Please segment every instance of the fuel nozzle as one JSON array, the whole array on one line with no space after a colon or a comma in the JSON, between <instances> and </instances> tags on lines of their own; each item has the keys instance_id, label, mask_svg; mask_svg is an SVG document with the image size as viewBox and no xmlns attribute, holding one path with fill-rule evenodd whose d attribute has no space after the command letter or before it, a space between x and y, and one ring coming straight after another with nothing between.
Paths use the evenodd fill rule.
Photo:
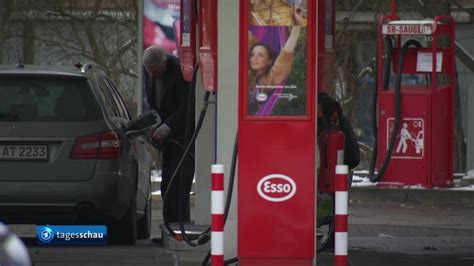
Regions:
<instances>
[{"instance_id":1,"label":"fuel nozzle","mask_svg":"<svg viewBox=\"0 0 474 266\"><path fill-rule=\"evenodd\" d=\"M153 135L155 131L158 127L159 126L156 126L149 129L146 134L148 140L152 145L154 147L157 149L161 150L163 147L163 145L164 141L160 141L153 138Z\"/></svg>"},{"instance_id":2,"label":"fuel nozzle","mask_svg":"<svg viewBox=\"0 0 474 266\"><path fill-rule=\"evenodd\" d=\"M209 242L211 238L210 234L208 231L207 233L200 235L197 241L198 245L201 245Z\"/></svg>"}]
</instances>

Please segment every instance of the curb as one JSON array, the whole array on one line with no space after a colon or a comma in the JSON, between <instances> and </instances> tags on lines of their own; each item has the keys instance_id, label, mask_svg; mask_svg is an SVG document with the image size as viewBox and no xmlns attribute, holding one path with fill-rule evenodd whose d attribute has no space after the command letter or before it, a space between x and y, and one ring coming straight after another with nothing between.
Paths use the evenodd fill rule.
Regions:
<instances>
[{"instance_id":1,"label":"curb","mask_svg":"<svg viewBox=\"0 0 474 266\"><path fill-rule=\"evenodd\" d=\"M352 203L367 202L379 202L409 204L423 204L440 205L453 204L469 206L474 206L474 191L454 190L430 189L412 189L390 188L366 187L352 187L349 191L349 198Z\"/></svg>"}]
</instances>

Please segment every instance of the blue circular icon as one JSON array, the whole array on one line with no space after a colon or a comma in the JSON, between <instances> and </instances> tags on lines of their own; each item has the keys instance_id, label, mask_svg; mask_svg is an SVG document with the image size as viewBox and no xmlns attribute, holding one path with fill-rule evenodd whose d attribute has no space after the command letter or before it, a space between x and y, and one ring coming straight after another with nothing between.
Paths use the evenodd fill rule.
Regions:
<instances>
[{"instance_id":1,"label":"blue circular icon","mask_svg":"<svg viewBox=\"0 0 474 266\"><path fill-rule=\"evenodd\" d=\"M38 233L38 239L43 243L48 243L52 241L54 237L54 233L52 229L48 227L44 227L39 230Z\"/></svg>"}]
</instances>

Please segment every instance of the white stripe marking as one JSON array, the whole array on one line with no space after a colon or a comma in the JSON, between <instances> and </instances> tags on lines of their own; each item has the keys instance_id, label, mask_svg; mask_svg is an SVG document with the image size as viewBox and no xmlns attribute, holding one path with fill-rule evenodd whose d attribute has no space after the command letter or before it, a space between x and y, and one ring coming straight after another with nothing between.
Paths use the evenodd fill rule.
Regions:
<instances>
[{"instance_id":1,"label":"white stripe marking","mask_svg":"<svg viewBox=\"0 0 474 266\"><path fill-rule=\"evenodd\" d=\"M222 232L216 232L212 231L211 234L211 255L224 255L224 248L223 250L224 244L224 233Z\"/></svg>"},{"instance_id":2,"label":"white stripe marking","mask_svg":"<svg viewBox=\"0 0 474 266\"><path fill-rule=\"evenodd\" d=\"M211 168L211 173L219 174L223 174L224 172L224 166L221 164L213 164Z\"/></svg>"},{"instance_id":3,"label":"white stripe marking","mask_svg":"<svg viewBox=\"0 0 474 266\"><path fill-rule=\"evenodd\" d=\"M341 255L348 255L348 250L347 239L348 235L347 232L336 232L335 235L335 253L334 253L336 256Z\"/></svg>"},{"instance_id":4,"label":"white stripe marking","mask_svg":"<svg viewBox=\"0 0 474 266\"><path fill-rule=\"evenodd\" d=\"M211 214L224 214L224 192L222 191L212 191L211 194Z\"/></svg>"},{"instance_id":5,"label":"white stripe marking","mask_svg":"<svg viewBox=\"0 0 474 266\"><path fill-rule=\"evenodd\" d=\"M336 194L335 205L335 214L338 215L347 215L348 213L348 192L344 192L336 191L335 196Z\"/></svg>"},{"instance_id":6,"label":"white stripe marking","mask_svg":"<svg viewBox=\"0 0 474 266\"><path fill-rule=\"evenodd\" d=\"M348 166L346 165L336 165L336 174L348 174L349 170L348 171Z\"/></svg>"}]
</instances>

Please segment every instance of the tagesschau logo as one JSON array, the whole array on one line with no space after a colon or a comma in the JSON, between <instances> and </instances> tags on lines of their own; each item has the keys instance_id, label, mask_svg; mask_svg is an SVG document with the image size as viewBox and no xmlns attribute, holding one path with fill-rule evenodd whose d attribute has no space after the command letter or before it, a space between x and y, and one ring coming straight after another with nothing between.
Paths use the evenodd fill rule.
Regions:
<instances>
[{"instance_id":1,"label":"tagesschau logo","mask_svg":"<svg viewBox=\"0 0 474 266\"><path fill-rule=\"evenodd\" d=\"M38 225L36 229L37 233L37 239L39 244L58 245L105 245L107 242L107 227L103 225L70 225L58 226L42 225Z\"/></svg>"},{"instance_id":2,"label":"tagesschau logo","mask_svg":"<svg viewBox=\"0 0 474 266\"><path fill-rule=\"evenodd\" d=\"M257 190L259 195L266 200L273 202L280 202L288 200L294 196L296 192L297 187L295 182L292 178L285 175L279 174L272 174L264 177L258 182L257 186Z\"/></svg>"}]
</instances>

